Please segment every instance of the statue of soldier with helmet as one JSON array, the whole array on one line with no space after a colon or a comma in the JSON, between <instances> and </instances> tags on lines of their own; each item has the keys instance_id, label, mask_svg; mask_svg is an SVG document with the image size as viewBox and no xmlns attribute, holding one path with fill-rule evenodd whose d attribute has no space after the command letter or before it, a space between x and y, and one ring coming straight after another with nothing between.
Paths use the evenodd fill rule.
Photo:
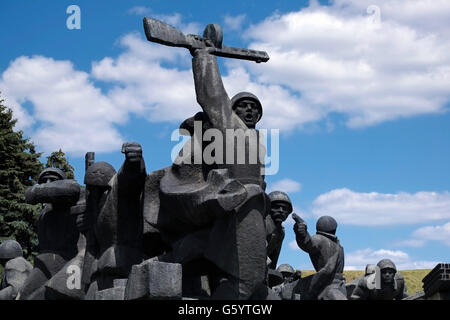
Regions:
<instances>
[{"instance_id":1,"label":"statue of soldier with helmet","mask_svg":"<svg viewBox=\"0 0 450 320\"><path fill-rule=\"evenodd\" d=\"M267 215L265 220L267 237L267 245L268 267L272 269L276 268L282 245L285 235L285 230L282 224L288 217L293 210L291 201L288 195L281 191L273 191L268 195L270 202L270 213Z\"/></svg>"},{"instance_id":2,"label":"statue of soldier with helmet","mask_svg":"<svg viewBox=\"0 0 450 320\"><path fill-rule=\"evenodd\" d=\"M21 245L16 240L4 240L0 245L0 265L4 268L3 272L3 276L0 283L0 300L14 300L28 277L33 267L27 260L23 258L23 253Z\"/></svg>"},{"instance_id":3,"label":"statue of soldier with helmet","mask_svg":"<svg viewBox=\"0 0 450 320\"><path fill-rule=\"evenodd\" d=\"M403 276L398 272L395 264L389 259L382 259L377 264L374 272L371 276L378 276L380 280L378 285L372 285L372 281L368 281L367 277L360 279L352 293L350 299L355 300L401 300L408 297L407 288Z\"/></svg>"},{"instance_id":4,"label":"statue of soldier with helmet","mask_svg":"<svg viewBox=\"0 0 450 320\"><path fill-rule=\"evenodd\" d=\"M197 100L204 111L184 121L180 127L191 139L187 141L177 158L171 166L148 175L144 200L144 238L156 239L167 249L155 259L164 262L183 264L183 278L188 275L194 277L208 275L212 299L248 299L264 284L266 271L266 233L264 220L268 201L265 191L263 156L265 148L260 144L255 127L262 115L262 104L255 95L248 92L242 92L230 99L223 85L216 58L211 52L217 45L209 41L207 48L191 50L194 80ZM221 160L208 163L202 159L201 163L195 163L195 144L200 145L201 155L209 144L199 140L195 132L196 121L201 121L202 133L209 129L219 130L225 138L228 130L243 134L245 143L231 149L224 144ZM241 151L246 156L243 164L235 160ZM250 163L251 152L256 152L256 163ZM229 164L227 156L230 151L234 153L233 161ZM250 149L253 141L256 148ZM252 135L257 138L252 141Z\"/></svg>"},{"instance_id":5,"label":"statue of soldier with helmet","mask_svg":"<svg viewBox=\"0 0 450 320\"><path fill-rule=\"evenodd\" d=\"M314 275L304 278L299 282L300 286L295 290L300 291L302 300L347 300L347 295L345 285L345 279L343 275L344 263L344 250L335 234L337 227L337 223L334 218L327 216L323 216L319 218L316 224L316 234L312 236L309 235L306 223L297 215L293 214L295 224L293 228L296 235L296 242L301 249L309 254L311 260L316 272Z\"/></svg>"},{"instance_id":6,"label":"statue of soldier with helmet","mask_svg":"<svg viewBox=\"0 0 450 320\"><path fill-rule=\"evenodd\" d=\"M44 299L45 295L45 284L52 277L70 260L77 254L78 250L77 245L79 234L75 221L76 218L70 214L70 207L78 202L80 195L80 186L75 180L67 179L65 174L61 169L50 167L43 170L40 174L38 180L38 184L28 188L25 195L27 203L33 204L42 203L43 207L38 222L38 251L39 253L34 262L34 267L21 290L19 294L19 299L27 300L40 299Z\"/></svg>"}]
</instances>

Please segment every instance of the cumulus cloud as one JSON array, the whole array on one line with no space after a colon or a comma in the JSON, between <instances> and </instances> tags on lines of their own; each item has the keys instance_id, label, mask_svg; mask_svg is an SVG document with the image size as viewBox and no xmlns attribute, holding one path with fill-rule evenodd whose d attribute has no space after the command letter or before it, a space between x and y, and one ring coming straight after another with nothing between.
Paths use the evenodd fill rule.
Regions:
<instances>
[{"instance_id":1,"label":"cumulus cloud","mask_svg":"<svg viewBox=\"0 0 450 320\"><path fill-rule=\"evenodd\" d=\"M118 108L130 108L150 121L182 121L200 110L196 101L193 78L187 50L170 48L165 46L149 43L136 33L125 35L120 41L120 45L126 49L120 56L115 59L108 57L93 63L92 74L94 78L114 85L106 94ZM162 67L163 63L172 64L176 63L181 64L181 68L171 67Z\"/></svg>"},{"instance_id":2,"label":"cumulus cloud","mask_svg":"<svg viewBox=\"0 0 450 320\"><path fill-rule=\"evenodd\" d=\"M450 23L450 9L447 1L379 1L381 17L379 23L366 11L369 1L340 0L326 7L312 1L310 6L299 11L273 15L247 29L244 34L250 48L267 51L271 57L268 63L256 63L226 60L223 72L224 85L230 97L241 91L251 91L261 99L265 113L259 126L263 128L281 128L285 131L294 130L305 124L325 119L330 128L329 115L336 112L348 116L347 125L353 127L373 125L384 121L421 114L444 112L450 96L450 37L445 31ZM1 76L0 89L19 121L17 127L32 130L30 136L41 146L50 151L62 146L68 152L82 153L88 150L113 151L122 140L115 124L125 124L131 112L150 121L179 122L200 110L196 102L188 50L171 48L149 43L139 32L126 35L119 42L125 50L117 57L107 57L93 62L91 73L76 70L69 61L59 61L46 57L18 57ZM202 28L197 22L185 23L181 14L177 13L163 15L151 12L150 8L139 6L130 9L129 13L141 15L151 13L153 17L169 23L185 33L201 34ZM245 16L228 17L228 27L237 27L245 20ZM104 93L91 82L91 78L108 84ZM443 215L440 210L424 214L427 221Z\"/></svg>"},{"instance_id":3,"label":"cumulus cloud","mask_svg":"<svg viewBox=\"0 0 450 320\"><path fill-rule=\"evenodd\" d=\"M268 188L268 192L277 191L282 191L288 193L292 193L299 192L301 189L301 184L298 182L294 180L287 178L275 182L270 184Z\"/></svg>"},{"instance_id":4,"label":"cumulus cloud","mask_svg":"<svg viewBox=\"0 0 450 320\"><path fill-rule=\"evenodd\" d=\"M418 229L413 232L412 237L413 238L395 243L399 246L420 247L424 246L427 242L432 241L436 241L442 243L447 246L450 246L450 221L442 225L432 226L425 226Z\"/></svg>"},{"instance_id":5,"label":"cumulus cloud","mask_svg":"<svg viewBox=\"0 0 450 320\"><path fill-rule=\"evenodd\" d=\"M290 250L291 249L295 251L299 251L301 250L298 246L296 240L294 240L290 242L289 243Z\"/></svg>"},{"instance_id":6,"label":"cumulus cloud","mask_svg":"<svg viewBox=\"0 0 450 320\"><path fill-rule=\"evenodd\" d=\"M360 193L344 188L342 189L336 189L319 196L313 201L312 212L315 216L331 215L341 224L368 226L377 226L407 224L415 224L446 219L450 219L450 193L447 191L441 193L437 192L427 192L423 191L412 194L404 192L393 194L386 194L374 192L366 193Z\"/></svg>"},{"instance_id":7,"label":"cumulus cloud","mask_svg":"<svg viewBox=\"0 0 450 320\"><path fill-rule=\"evenodd\" d=\"M445 31L450 24L448 4L443 1L426 1L433 9L422 11L419 16L428 21L434 20L434 13L442 10L439 14L441 24L422 24L414 21L425 1L396 1L394 6L382 0L380 23L365 11L370 2L364 1L362 6L359 1L336 1L330 6L312 5L299 11L282 14L275 14L250 28L246 33L252 48L268 51L271 58L263 69L249 64L248 69L260 82L280 85L291 90L294 95L301 96L300 102L321 111L322 117L334 111L348 116L347 125L351 127L361 127L376 124L385 121L422 114L443 112L445 103L449 101L450 93L450 63L448 35Z\"/></svg>"},{"instance_id":8,"label":"cumulus cloud","mask_svg":"<svg viewBox=\"0 0 450 320\"><path fill-rule=\"evenodd\" d=\"M78 154L94 150L100 152L119 148L122 140L121 134L115 129L114 124L120 124L127 120L127 111L116 107L91 82L87 73L75 70L72 63L68 61L57 61L53 59L40 56L20 57L14 60L3 74L0 83L0 89L4 95L6 100L5 104L12 108L14 116L18 118L18 128L30 129L32 138L43 150L48 152L60 149ZM28 111L24 106L28 102L33 106Z\"/></svg>"},{"instance_id":9,"label":"cumulus cloud","mask_svg":"<svg viewBox=\"0 0 450 320\"><path fill-rule=\"evenodd\" d=\"M398 250L392 250L384 249L374 250L370 248L359 250L345 254L345 270L364 270L367 264L376 264L383 259L389 259L394 262L398 270L426 269L430 269L436 266L440 262L432 261L415 261L405 252Z\"/></svg>"},{"instance_id":10,"label":"cumulus cloud","mask_svg":"<svg viewBox=\"0 0 450 320\"><path fill-rule=\"evenodd\" d=\"M224 17L224 21L225 27L229 29L234 31L238 31L241 29L244 22L246 18L246 16L245 14L241 14L236 16L226 15Z\"/></svg>"}]
</instances>

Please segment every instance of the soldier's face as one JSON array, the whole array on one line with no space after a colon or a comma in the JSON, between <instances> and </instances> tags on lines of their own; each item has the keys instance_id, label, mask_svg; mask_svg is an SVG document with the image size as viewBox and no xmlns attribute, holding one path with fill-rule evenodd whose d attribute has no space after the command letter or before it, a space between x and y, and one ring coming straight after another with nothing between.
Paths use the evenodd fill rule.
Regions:
<instances>
[{"instance_id":1,"label":"soldier's face","mask_svg":"<svg viewBox=\"0 0 450 320\"><path fill-rule=\"evenodd\" d=\"M395 270L388 268L381 270L381 279L383 283L389 284L393 283L394 280Z\"/></svg>"},{"instance_id":2,"label":"soldier's face","mask_svg":"<svg viewBox=\"0 0 450 320\"><path fill-rule=\"evenodd\" d=\"M252 100L243 99L238 102L234 110L241 120L245 123L247 127L251 128L255 128L257 122L259 117L259 111L257 107L257 104Z\"/></svg>"},{"instance_id":3,"label":"soldier's face","mask_svg":"<svg viewBox=\"0 0 450 320\"><path fill-rule=\"evenodd\" d=\"M42 179L43 183L42 181L43 184L55 181L61 179L58 176L54 175L45 175Z\"/></svg>"},{"instance_id":4,"label":"soldier's face","mask_svg":"<svg viewBox=\"0 0 450 320\"><path fill-rule=\"evenodd\" d=\"M279 224L286 220L289 214L289 208L288 204L282 201L275 201L271 202L271 215L274 222Z\"/></svg>"},{"instance_id":5,"label":"soldier's face","mask_svg":"<svg viewBox=\"0 0 450 320\"><path fill-rule=\"evenodd\" d=\"M282 272L285 284L286 283L290 283L294 281L294 274L286 272Z\"/></svg>"}]
</instances>

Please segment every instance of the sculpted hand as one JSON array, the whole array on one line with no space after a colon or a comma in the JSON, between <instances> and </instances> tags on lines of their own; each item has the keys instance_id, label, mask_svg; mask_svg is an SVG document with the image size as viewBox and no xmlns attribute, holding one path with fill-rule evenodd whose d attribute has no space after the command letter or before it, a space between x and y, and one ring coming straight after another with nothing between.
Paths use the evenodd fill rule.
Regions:
<instances>
[{"instance_id":1,"label":"sculpted hand","mask_svg":"<svg viewBox=\"0 0 450 320\"><path fill-rule=\"evenodd\" d=\"M196 48L190 49L190 52L193 57L199 52L203 52L212 53L215 49L214 43L211 40L207 39L202 39L199 41L203 41L206 47L202 48ZM193 36L196 37L198 36ZM198 39L200 39L199 37Z\"/></svg>"},{"instance_id":2,"label":"sculpted hand","mask_svg":"<svg viewBox=\"0 0 450 320\"><path fill-rule=\"evenodd\" d=\"M124 153L126 157L126 161L127 160L131 162L137 162L141 160L142 158L142 149L141 145L135 142L127 142L122 145L122 153Z\"/></svg>"},{"instance_id":3,"label":"sculpted hand","mask_svg":"<svg viewBox=\"0 0 450 320\"><path fill-rule=\"evenodd\" d=\"M293 229L295 234L300 237L306 237L307 231L307 226L303 219L299 217L296 213L293 213L292 216L295 221L295 223Z\"/></svg>"}]
</instances>

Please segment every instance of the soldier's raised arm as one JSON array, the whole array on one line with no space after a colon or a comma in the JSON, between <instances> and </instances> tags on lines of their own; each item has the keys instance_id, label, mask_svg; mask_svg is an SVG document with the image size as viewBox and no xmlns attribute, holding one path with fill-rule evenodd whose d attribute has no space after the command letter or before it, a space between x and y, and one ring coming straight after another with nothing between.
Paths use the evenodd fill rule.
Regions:
<instances>
[{"instance_id":1,"label":"soldier's raised arm","mask_svg":"<svg viewBox=\"0 0 450 320\"><path fill-rule=\"evenodd\" d=\"M310 253L313 249L313 245L311 237L308 232L307 230L307 226L306 222L295 213L293 213L292 216L295 222L293 229L296 236L296 241L299 247L300 248L304 251Z\"/></svg>"},{"instance_id":2,"label":"soldier's raised arm","mask_svg":"<svg viewBox=\"0 0 450 320\"><path fill-rule=\"evenodd\" d=\"M146 171L145 164L142 154L142 149L141 145L135 142L125 142L122 146L122 153L125 154L125 160L117 175L119 186L119 193L131 195L132 194L139 195L142 190L143 186L145 182Z\"/></svg>"},{"instance_id":3,"label":"soldier's raised arm","mask_svg":"<svg viewBox=\"0 0 450 320\"><path fill-rule=\"evenodd\" d=\"M202 49L197 49L191 52L193 56L192 63L193 72L197 101L207 115L212 124L213 127L219 129L219 130L229 128L230 126L229 122L232 116L231 101L223 85L216 57L209 52L213 50L213 47Z\"/></svg>"}]
</instances>

